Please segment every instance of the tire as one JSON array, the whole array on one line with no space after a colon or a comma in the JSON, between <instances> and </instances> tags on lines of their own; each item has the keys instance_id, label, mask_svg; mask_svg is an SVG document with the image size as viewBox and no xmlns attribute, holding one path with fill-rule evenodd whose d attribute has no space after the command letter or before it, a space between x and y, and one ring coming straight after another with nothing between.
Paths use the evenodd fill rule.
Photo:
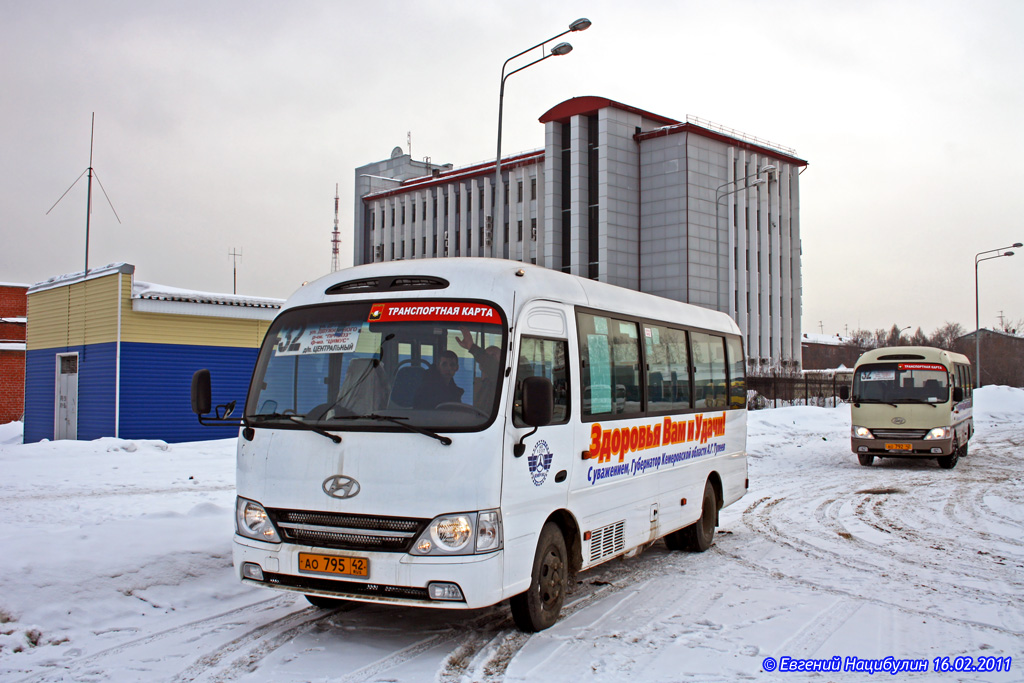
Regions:
<instances>
[{"instance_id":1,"label":"tire","mask_svg":"<svg viewBox=\"0 0 1024 683\"><path fill-rule=\"evenodd\" d=\"M858 461L861 466L869 467L873 464L874 456L869 454L858 454Z\"/></svg>"},{"instance_id":2,"label":"tire","mask_svg":"<svg viewBox=\"0 0 1024 683\"><path fill-rule=\"evenodd\" d=\"M665 537L666 546L672 550L685 550L693 552L705 552L713 543L717 523L718 501L713 487L709 480L706 484L702 501L701 516L695 523L674 532Z\"/></svg>"},{"instance_id":3,"label":"tire","mask_svg":"<svg viewBox=\"0 0 1024 683\"><path fill-rule=\"evenodd\" d=\"M334 609L343 606L346 601L341 599L331 598L315 595L307 595L304 596L312 606L322 609Z\"/></svg>"},{"instance_id":4,"label":"tire","mask_svg":"<svg viewBox=\"0 0 1024 683\"><path fill-rule=\"evenodd\" d=\"M558 526L552 522L547 522L541 532L531 574L531 583L529 589L525 592L510 598L510 605L513 618L517 627L524 632L535 632L547 629L557 622L564 601L568 583L568 564L565 540Z\"/></svg>"},{"instance_id":5,"label":"tire","mask_svg":"<svg viewBox=\"0 0 1024 683\"><path fill-rule=\"evenodd\" d=\"M954 441L950 455L937 457L937 462L940 468L945 469L953 469L956 465L959 458L960 448L956 442Z\"/></svg>"}]
</instances>

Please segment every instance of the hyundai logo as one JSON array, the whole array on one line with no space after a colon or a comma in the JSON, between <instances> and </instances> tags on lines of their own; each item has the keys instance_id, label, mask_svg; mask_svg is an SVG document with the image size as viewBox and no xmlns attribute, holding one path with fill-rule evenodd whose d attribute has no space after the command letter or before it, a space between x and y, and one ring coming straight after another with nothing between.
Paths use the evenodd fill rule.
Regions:
<instances>
[{"instance_id":1,"label":"hyundai logo","mask_svg":"<svg viewBox=\"0 0 1024 683\"><path fill-rule=\"evenodd\" d=\"M891 421L893 424L900 425L904 424L906 422L905 418L901 417L894 417Z\"/></svg>"},{"instance_id":2,"label":"hyundai logo","mask_svg":"<svg viewBox=\"0 0 1024 683\"><path fill-rule=\"evenodd\" d=\"M338 474L340 475L333 475L324 480L322 486L323 491L329 496L340 499L346 499L354 497L360 492L360 485L358 481L350 477Z\"/></svg>"}]
</instances>

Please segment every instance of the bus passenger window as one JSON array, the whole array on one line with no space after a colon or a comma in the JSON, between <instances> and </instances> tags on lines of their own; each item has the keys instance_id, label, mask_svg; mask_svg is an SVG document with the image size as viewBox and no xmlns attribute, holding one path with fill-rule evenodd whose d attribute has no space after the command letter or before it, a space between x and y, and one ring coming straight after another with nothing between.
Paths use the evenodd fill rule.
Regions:
<instances>
[{"instance_id":1,"label":"bus passenger window","mask_svg":"<svg viewBox=\"0 0 1024 683\"><path fill-rule=\"evenodd\" d=\"M639 361L639 339L637 323L587 313L578 313L579 340L581 361L582 416L617 415L627 416L641 413L641 391Z\"/></svg>"},{"instance_id":2,"label":"bus passenger window","mask_svg":"<svg viewBox=\"0 0 1024 683\"><path fill-rule=\"evenodd\" d=\"M644 330L648 369L647 377L649 410L653 412L686 410L691 407L687 340L685 331L645 323Z\"/></svg>"},{"instance_id":3,"label":"bus passenger window","mask_svg":"<svg viewBox=\"0 0 1024 683\"><path fill-rule=\"evenodd\" d=\"M746 407L745 360L743 351L742 342L739 338L726 338L726 347L729 366L729 409L742 409Z\"/></svg>"},{"instance_id":4,"label":"bus passenger window","mask_svg":"<svg viewBox=\"0 0 1024 683\"><path fill-rule=\"evenodd\" d=\"M724 339L719 336L693 332L691 337L694 372L694 407L698 409L725 408L727 404L726 395L726 379Z\"/></svg>"},{"instance_id":5,"label":"bus passenger window","mask_svg":"<svg viewBox=\"0 0 1024 683\"><path fill-rule=\"evenodd\" d=\"M568 421L570 399L567 366L567 341L524 337L521 342L516 372L513 412L513 421L516 427L526 427L522 419L522 383L525 378L535 376L547 377L552 383L554 394L552 424L561 424Z\"/></svg>"}]
</instances>

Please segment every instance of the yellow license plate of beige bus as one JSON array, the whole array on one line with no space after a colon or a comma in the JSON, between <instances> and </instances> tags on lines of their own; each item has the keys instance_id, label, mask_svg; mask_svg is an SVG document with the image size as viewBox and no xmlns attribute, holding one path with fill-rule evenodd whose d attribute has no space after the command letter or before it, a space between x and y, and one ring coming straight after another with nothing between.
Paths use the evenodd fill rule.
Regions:
<instances>
[{"instance_id":1,"label":"yellow license plate of beige bus","mask_svg":"<svg viewBox=\"0 0 1024 683\"><path fill-rule=\"evenodd\" d=\"M887 443L884 447L888 450L901 450L908 451L913 449L912 444L900 443Z\"/></svg>"},{"instance_id":2,"label":"yellow license plate of beige bus","mask_svg":"<svg viewBox=\"0 0 1024 683\"><path fill-rule=\"evenodd\" d=\"M369 559L363 558L307 553L299 553L298 566L299 572L351 576L366 578L369 574Z\"/></svg>"}]
</instances>

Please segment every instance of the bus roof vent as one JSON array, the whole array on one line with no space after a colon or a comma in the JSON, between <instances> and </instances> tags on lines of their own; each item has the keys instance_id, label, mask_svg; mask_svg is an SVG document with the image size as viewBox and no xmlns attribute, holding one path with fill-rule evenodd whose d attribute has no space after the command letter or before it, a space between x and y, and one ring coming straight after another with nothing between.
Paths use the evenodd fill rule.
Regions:
<instances>
[{"instance_id":1,"label":"bus roof vent","mask_svg":"<svg viewBox=\"0 0 1024 683\"><path fill-rule=\"evenodd\" d=\"M366 278L338 283L325 290L325 294L330 295L370 292L384 292L418 290L443 289L449 287L449 282L442 278L426 276L400 276L392 277Z\"/></svg>"},{"instance_id":2,"label":"bus roof vent","mask_svg":"<svg viewBox=\"0 0 1024 683\"><path fill-rule=\"evenodd\" d=\"M896 361L919 360L923 360L926 358L922 355L916 354L891 354L887 355L879 356L878 360L891 360Z\"/></svg>"}]
</instances>

